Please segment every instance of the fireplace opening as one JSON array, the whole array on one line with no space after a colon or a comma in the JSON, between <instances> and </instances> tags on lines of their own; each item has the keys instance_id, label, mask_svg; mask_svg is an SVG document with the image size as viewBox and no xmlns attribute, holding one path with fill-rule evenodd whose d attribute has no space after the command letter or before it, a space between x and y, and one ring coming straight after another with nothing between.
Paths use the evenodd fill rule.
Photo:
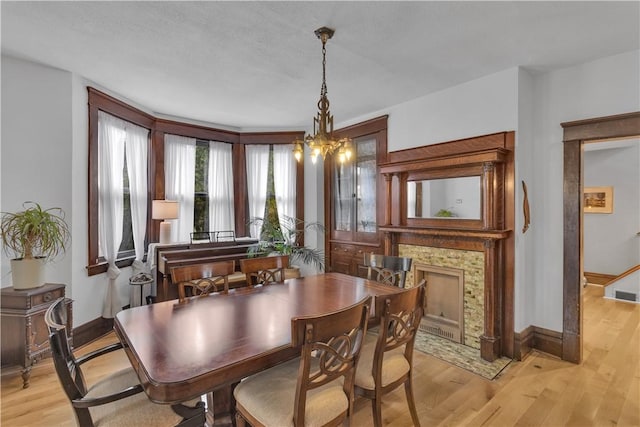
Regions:
<instances>
[{"instance_id":1,"label":"fireplace opening","mask_svg":"<svg viewBox=\"0 0 640 427\"><path fill-rule=\"evenodd\" d=\"M414 273L415 283L419 283L422 279L426 279L424 310L424 315L420 325L422 331L446 338L452 341L464 344L464 270L460 269L416 263L414 267Z\"/></svg>"}]
</instances>

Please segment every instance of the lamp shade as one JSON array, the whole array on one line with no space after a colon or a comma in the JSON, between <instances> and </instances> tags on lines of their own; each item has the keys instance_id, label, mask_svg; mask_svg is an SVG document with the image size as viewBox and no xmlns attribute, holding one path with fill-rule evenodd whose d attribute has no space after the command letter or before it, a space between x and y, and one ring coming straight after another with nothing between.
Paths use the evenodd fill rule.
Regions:
<instances>
[{"instance_id":1,"label":"lamp shade","mask_svg":"<svg viewBox=\"0 0 640 427\"><path fill-rule=\"evenodd\" d=\"M177 219L179 215L179 205L177 201L163 200L152 200L152 219L159 220L173 219Z\"/></svg>"}]
</instances>

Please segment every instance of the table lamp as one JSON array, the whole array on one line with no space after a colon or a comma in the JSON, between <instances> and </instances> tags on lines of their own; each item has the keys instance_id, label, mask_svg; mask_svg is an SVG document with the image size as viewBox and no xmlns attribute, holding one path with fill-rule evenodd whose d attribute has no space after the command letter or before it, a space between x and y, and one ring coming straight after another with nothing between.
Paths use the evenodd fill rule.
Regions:
<instances>
[{"instance_id":1,"label":"table lamp","mask_svg":"<svg viewBox=\"0 0 640 427\"><path fill-rule=\"evenodd\" d=\"M152 219L157 220L163 220L160 224L160 230L159 243L164 244L171 243L171 223L166 220L177 219L178 217L179 209L179 205L177 201L163 200L152 200Z\"/></svg>"}]
</instances>

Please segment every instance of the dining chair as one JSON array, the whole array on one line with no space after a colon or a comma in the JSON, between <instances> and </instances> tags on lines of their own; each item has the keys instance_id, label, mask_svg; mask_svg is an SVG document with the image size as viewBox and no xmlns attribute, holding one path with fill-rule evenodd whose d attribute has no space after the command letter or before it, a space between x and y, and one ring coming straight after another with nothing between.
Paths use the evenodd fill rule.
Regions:
<instances>
[{"instance_id":1,"label":"dining chair","mask_svg":"<svg viewBox=\"0 0 640 427\"><path fill-rule=\"evenodd\" d=\"M289 255L280 255L276 256L261 257L240 259L240 269L246 276L247 286L266 285L273 283L282 283L284 280L284 269L289 267Z\"/></svg>"},{"instance_id":2,"label":"dining chair","mask_svg":"<svg viewBox=\"0 0 640 427\"><path fill-rule=\"evenodd\" d=\"M229 275L235 273L235 260L223 261L172 267L170 272L172 283L177 284L178 288L179 302L184 302L187 298L192 296L203 297L215 292L229 293Z\"/></svg>"},{"instance_id":3,"label":"dining chair","mask_svg":"<svg viewBox=\"0 0 640 427\"><path fill-rule=\"evenodd\" d=\"M236 403L236 426L244 427L248 421L253 427L267 426L335 426L348 421L352 413L354 376L367 325L371 297L366 297L359 302L344 309L316 316L292 318L292 347L301 347L300 357L268 369L245 379L235 387L234 396Z\"/></svg>"},{"instance_id":4,"label":"dining chair","mask_svg":"<svg viewBox=\"0 0 640 427\"><path fill-rule=\"evenodd\" d=\"M364 265L368 268L367 279L373 280L402 288L405 286L406 273L411 270L412 258L376 254L372 253L368 253L364 255Z\"/></svg>"},{"instance_id":5,"label":"dining chair","mask_svg":"<svg viewBox=\"0 0 640 427\"><path fill-rule=\"evenodd\" d=\"M197 399L179 404L161 405L151 402L146 396L135 372L131 366L108 375L88 388L81 367L85 362L122 348L122 343L113 344L77 358L73 355L66 326L65 298L60 298L45 311L45 320L49 333L49 338L55 369L61 384L74 409L77 423L80 427L133 425L174 426L203 426L205 421L204 403Z\"/></svg>"},{"instance_id":6,"label":"dining chair","mask_svg":"<svg viewBox=\"0 0 640 427\"><path fill-rule=\"evenodd\" d=\"M376 313L381 313L381 319L377 334L368 333L362 351L355 378L355 394L371 400L374 423L374 427L380 427L382 423L381 404L382 396L392 391L403 384L412 420L416 427L420 426L413 395L412 380L412 365L414 344L416 335L423 312L424 289L426 281L422 280L418 286L404 290L398 293L387 295L376 299Z\"/></svg>"}]
</instances>

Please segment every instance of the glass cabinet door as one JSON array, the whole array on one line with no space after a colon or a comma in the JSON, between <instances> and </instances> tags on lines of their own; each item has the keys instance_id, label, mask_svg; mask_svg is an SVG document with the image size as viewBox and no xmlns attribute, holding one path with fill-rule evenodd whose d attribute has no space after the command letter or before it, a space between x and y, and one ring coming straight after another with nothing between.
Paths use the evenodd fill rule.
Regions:
<instances>
[{"instance_id":1,"label":"glass cabinet door","mask_svg":"<svg viewBox=\"0 0 640 427\"><path fill-rule=\"evenodd\" d=\"M356 140L352 146L353 156L342 164L334 158L333 212L334 220L334 229L338 231L351 232L351 231L376 233L376 180L377 168L376 149L377 143L375 138Z\"/></svg>"}]
</instances>

